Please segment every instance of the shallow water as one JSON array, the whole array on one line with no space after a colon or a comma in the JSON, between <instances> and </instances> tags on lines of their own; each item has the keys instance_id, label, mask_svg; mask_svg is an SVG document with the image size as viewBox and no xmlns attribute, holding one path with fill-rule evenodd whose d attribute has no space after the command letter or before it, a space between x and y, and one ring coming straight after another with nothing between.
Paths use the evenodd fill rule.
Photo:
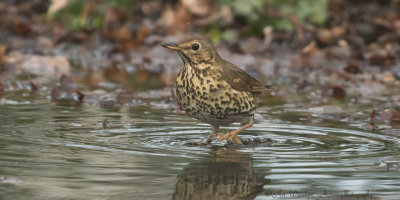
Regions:
<instances>
[{"instance_id":1,"label":"shallow water","mask_svg":"<svg viewBox=\"0 0 400 200\"><path fill-rule=\"evenodd\" d=\"M274 115L261 108L256 117L257 123L239 136L245 143L240 145L214 141L211 146L200 146L192 144L203 142L211 130L210 126L194 120L173 108L136 107L130 108L124 107L108 110L86 105L77 107L52 105L45 103L0 106L0 199L258 199L315 199L319 198L340 199L400 199L400 173L398 169L400 138L395 135L387 134L385 127L378 127L373 131L365 131L363 125L334 120L317 118L310 120L309 113L290 112ZM105 118L108 122L107 129L102 129L102 123ZM229 131L239 125L224 128Z\"/></svg>"}]
</instances>

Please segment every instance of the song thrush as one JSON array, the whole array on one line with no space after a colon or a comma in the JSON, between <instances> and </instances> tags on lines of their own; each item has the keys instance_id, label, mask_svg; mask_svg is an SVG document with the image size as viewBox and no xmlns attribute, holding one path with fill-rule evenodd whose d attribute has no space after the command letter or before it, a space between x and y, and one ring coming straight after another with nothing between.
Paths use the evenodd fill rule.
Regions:
<instances>
[{"instance_id":1,"label":"song thrush","mask_svg":"<svg viewBox=\"0 0 400 200\"><path fill-rule=\"evenodd\" d=\"M177 96L183 108L190 116L213 126L213 131L207 138L206 142L209 144L218 131L220 127L236 122L240 122L242 127L236 130L216 136L220 141L225 140L230 140L240 144L241 142L237 137L238 133L252 126L255 110L258 103L261 92L269 88L235 65L221 58L210 40L200 37L191 36L182 39L176 43L167 43L162 46L176 51L183 60L184 66L179 73L177 78L176 87Z\"/></svg>"}]
</instances>

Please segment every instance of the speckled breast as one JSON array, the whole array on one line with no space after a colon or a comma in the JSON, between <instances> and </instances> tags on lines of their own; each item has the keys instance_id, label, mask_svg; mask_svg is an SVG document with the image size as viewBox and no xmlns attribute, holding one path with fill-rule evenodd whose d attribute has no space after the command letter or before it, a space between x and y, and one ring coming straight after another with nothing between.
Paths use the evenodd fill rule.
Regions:
<instances>
[{"instance_id":1,"label":"speckled breast","mask_svg":"<svg viewBox=\"0 0 400 200\"><path fill-rule=\"evenodd\" d=\"M253 116L255 109L255 98L252 93L248 92L237 91L231 88L229 84L225 81L221 80L221 74L209 67L203 70L199 70L186 65L178 75L176 84L177 86L177 96L183 108L190 116L212 125L218 126L225 125L235 122L246 123L250 121Z\"/></svg>"}]
</instances>

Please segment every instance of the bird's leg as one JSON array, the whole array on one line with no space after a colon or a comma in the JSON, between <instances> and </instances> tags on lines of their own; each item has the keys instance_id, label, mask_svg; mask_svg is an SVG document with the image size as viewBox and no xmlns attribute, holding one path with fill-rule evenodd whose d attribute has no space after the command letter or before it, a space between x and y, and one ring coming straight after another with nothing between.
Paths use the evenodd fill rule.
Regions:
<instances>
[{"instance_id":1,"label":"bird's leg","mask_svg":"<svg viewBox=\"0 0 400 200\"><path fill-rule=\"evenodd\" d=\"M253 126L253 121L251 120L250 122L236 130L231 131L224 134L221 134L217 136L217 137L219 141L226 140L230 140L238 144L243 144L237 136L240 132L244 130Z\"/></svg>"},{"instance_id":2,"label":"bird's leg","mask_svg":"<svg viewBox=\"0 0 400 200\"><path fill-rule=\"evenodd\" d=\"M209 144L210 144L213 138L217 133L219 129L219 126L213 126L213 130L211 134L207 137L206 143Z\"/></svg>"}]
</instances>

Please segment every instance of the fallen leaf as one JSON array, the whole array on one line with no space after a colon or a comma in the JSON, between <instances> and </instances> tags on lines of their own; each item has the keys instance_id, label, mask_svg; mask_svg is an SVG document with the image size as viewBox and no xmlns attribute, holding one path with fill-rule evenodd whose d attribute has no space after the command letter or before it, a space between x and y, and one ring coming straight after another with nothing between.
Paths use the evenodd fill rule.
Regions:
<instances>
[{"instance_id":1,"label":"fallen leaf","mask_svg":"<svg viewBox=\"0 0 400 200\"><path fill-rule=\"evenodd\" d=\"M304 56L311 56L318 52L318 49L316 45L315 41L313 41L311 42L301 50L301 55Z\"/></svg>"},{"instance_id":2,"label":"fallen leaf","mask_svg":"<svg viewBox=\"0 0 400 200\"><path fill-rule=\"evenodd\" d=\"M332 34L330 30L326 29L319 29L317 33L317 37L318 41L325 45L329 44L331 42L332 38Z\"/></svg>"},{"instance_id":3,"label":"fallen leaf","mask_svg":"<svg viewBox=\"0 0 400 200\"><path fill-rule=\"evenodd\" d=\"M369 59L371 65L374 65L379 66L383 68L392 66L393 65L396 58L394 56L390 55L386 55L376 54L377 55L372 55Z\"/></svg>"},{"instance_id":4,"label":"fallen leaf","mask_svg":"<svg viewBox=\"0 0 400 200\"><path fill-rule=\"evenodd\" d=\"M346 96L346 92L342 87L338 86L334 86L332 89L332 97L338 100L343 100Z\"/></svg>"},{"instance_id":5,"label":"fallen leaf","mask_svg":"<svg viewBox=\"0 0 400 200\"><path fill-rule=\"evenodd\" d=\"M16 35L26 35L31 29L31 25L28 20L20 17L16 17L18 18L13 18L13 33Z\"/></svg>"},{"instance_id":6,"label":"fallen leaf","mask_svg":"<svg viewBox=\"0 0 400 200\"><path fill-rule=\"evenodd\" d=\"M346 67L343 69L347 72L352 74L356 74L361 73L361 70L357 60L354 60L350 61Z\"/></svg>"},{"instance_id":7,"label":"fallen leaf","mask_svg":"<svg viewBox=\"0 0 400 200\"><path fill-rule=\"evenodd\" d=\"M4 45L0 45L0 73L3 72L3 68L2 70L4 64L6 63L7 59L6 50L6 46Z\"/></svg>"},{"instance_id":8,"label":"fallen leaf","mask_svg":"<svg viewBox=\"0 0 400 200\"><path fill-rule=\"evenodd\" d=\"M120 29L115 33L114 38L115 39L121 42L125 42L133 40L132 39L132 33L130 29L127 25L123 25L125 26L120 27Z\"/></svg>"}]
</instances>

